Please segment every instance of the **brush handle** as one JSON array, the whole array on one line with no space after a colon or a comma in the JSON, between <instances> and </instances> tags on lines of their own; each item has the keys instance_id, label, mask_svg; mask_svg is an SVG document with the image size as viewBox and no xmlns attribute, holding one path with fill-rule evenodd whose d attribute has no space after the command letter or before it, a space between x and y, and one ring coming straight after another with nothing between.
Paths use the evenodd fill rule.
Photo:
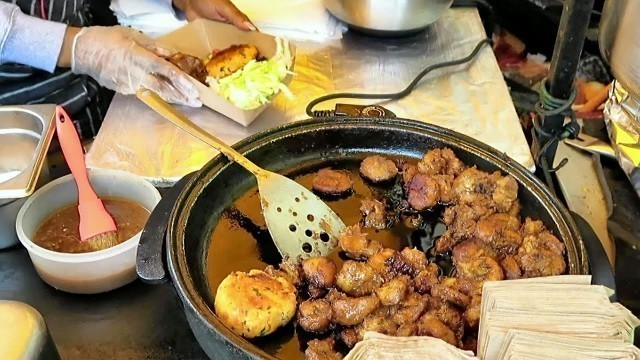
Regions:
<instances>
[{"instance_id":1,"label":"brush handle","mask_svg":"<svg viewBox=\"0 0 640 360\"><path fill-rule=\"evenodd\" d=\"M58 106L56 109L56 129L62 151L67 164L77 184L78 190L79 204L88 203L99 200L90 184L85 164L85 157L83 148L74 124L62 107Z\"/></svg>"}]
</instances>

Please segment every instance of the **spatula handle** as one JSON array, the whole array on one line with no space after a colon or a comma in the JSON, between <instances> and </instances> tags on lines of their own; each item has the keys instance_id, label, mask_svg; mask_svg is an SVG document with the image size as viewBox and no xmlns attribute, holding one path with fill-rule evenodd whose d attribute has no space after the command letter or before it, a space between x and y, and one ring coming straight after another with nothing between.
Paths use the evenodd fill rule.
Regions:
<instances>
[{"instance_id":1,"label":"spatula handle","mask_svg":"<svg viewBox=\"0 0 640 360\"><path fill-rule=\"evenodd\" d=\"M231 147L226 144L192 122L176 109L167 103L159 96L155 92L141 87L137 92L137 97L144 103L168 120L192 136L200 140L219 151L235 162L239 164L252 173L257 177L262 177L266 176L266 172Z\"/></svg>"}]
</instances>

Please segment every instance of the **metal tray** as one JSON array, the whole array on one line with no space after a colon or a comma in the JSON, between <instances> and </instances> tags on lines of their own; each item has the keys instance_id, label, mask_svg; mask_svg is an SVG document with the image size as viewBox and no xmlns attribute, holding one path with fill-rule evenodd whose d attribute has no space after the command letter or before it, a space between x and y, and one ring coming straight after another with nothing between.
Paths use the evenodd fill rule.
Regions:
<instances>
[{"instance_id":1,"label":"metal tray","mask_svg":"<svg viewBox=\"0 0 640 360\"><path fill-rule=\"evenodd\" d=\"M55 105L26 105L24 106L0 106L0 199L12 199L26 197L33 193L54 132L55 118Z\"/></svg>"}]
</instances>

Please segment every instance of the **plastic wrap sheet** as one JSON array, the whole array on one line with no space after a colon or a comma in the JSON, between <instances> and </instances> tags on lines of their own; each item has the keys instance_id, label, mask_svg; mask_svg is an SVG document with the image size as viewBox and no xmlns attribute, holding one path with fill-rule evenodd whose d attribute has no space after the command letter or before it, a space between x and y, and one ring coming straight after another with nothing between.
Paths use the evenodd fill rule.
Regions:
<instances>
[{"instance_id":1,"label":"plastic wrap sheet","mask_svg":"<svg viewBox=\"0 0 640 360\"><path fill-rule=\"evenodd\" d=\"M612 146L614 149L619 163L631 182L636 192L640 195L640 99L635 98L624 89L618 82L614 82L609 98L605 106L604 114L607 127Z\"/></svg>"},{"instance_id":2,"label":"plastic wrap sheet","mask_svg":"<svg viewBox=\"0 0 640 360\"><path fill-rule=\"evenodd\" d=\"M227 143L232 144L257 132L289 122L306 119L305 108L309 101L319 96L334 92L393 92L401 90L421 71L430 64L461 58L469 54L485 33L476 9L451 9L426 32L406 39L377 39L349 32L338 42L320 44L297 43L296 74L290 88L296 99L290 100L283 96L278 96L259 118L246 128L206 108L197 109L181 108L193 121ZM495 58L489 47L485 47L472 63L437 71L427 76L409 97L396 101L379 103L399 116L440 125L471 136L504 152L526 167L533 170L534 164L516 113ZM116 169L130 172L146 178L158 186L170 186L184 175L200 168L217 153L160 117L135 98L116 95L100 131L87 155L88 167ZM335 102L319 104L316 109L333 109ZM343 100L341 102L366 104L355 100Z\"/></svg>"}]
</instances>

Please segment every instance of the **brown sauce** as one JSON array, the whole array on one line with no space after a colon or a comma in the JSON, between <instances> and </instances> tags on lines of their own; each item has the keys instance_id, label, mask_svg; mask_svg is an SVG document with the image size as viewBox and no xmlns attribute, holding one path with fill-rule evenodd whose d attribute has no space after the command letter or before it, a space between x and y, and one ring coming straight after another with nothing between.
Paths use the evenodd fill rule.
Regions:
<instances>
[{"instance_id":1,"label":"brown sauce","mask_svg":"<svg viewBox=\"0 0 640 360\"><path fill-rule=\"evenodd\" d=\"M47 218L38 228L33 238L33 242L39 246L49 250L64 253L84 253L93 251L86 242L80 242L79 225L79 216L77 205L73 204L58 210ZM126 241L142 230L150 215L149 211L142 206L130 200L118 198L102 198L103 202L108 213L113 217L118 229L117 234L119 243Z\"/></svg>"},{"instance_id":2,"label":"brown sauce","mask_svg":"<svg viewBox=\"0 0 640 360\"><path fill-rule=\"evenodd\" d=\"M236 201L232 207L226 210L215 228L211 237L206 263L207 277L213 300L220 282L232 271L249 271L253 269L263 269L268 265L279 265L281 258L271 239L263 217L257 188L253 188ZM358 171L359 163L334 164L333 168L347 171L354 183L354 192L346 198L335 198L321 197L342 219L347 226L359 223L362 218L360 211L360 201L365 198L391 201L402 196L400 179L395 183L378 186L371 185L363 180ZM385 247L399 249L409 245L418 247L426 251L432 247L438 232L442 233L441 226L437 226L440 213L422 213L423 225L420 229L407 228L400 220L393 228L384 230L366 229L362 230ZM292 322L269 336L250 341L268 353L281 359L291 360L304 359L304 353L302 349L306 348L306 341L313 339L309 334L305 334L294 326ZM308 189L312 189L312 181L318 168L307 170L300 175L291 177ZM340 268L342 262L340 255L336 252L330 256ZM447 259L430 258L437 263ZM443 270L447 271L445 263Z\"/></svg>"}]
</instances>

